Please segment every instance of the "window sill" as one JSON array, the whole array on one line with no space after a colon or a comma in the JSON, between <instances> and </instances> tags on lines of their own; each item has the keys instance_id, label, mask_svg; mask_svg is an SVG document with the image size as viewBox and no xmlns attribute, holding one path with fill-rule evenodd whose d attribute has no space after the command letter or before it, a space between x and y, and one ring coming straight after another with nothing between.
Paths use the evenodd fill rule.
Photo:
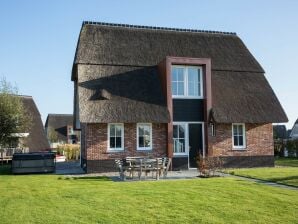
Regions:
<instances>
[{"instance_id":1,"label":"window sill","mask_svg":"<svg viewBox=\"0 0 298 224\"><path fill-rule=\"evenodd\" d=\"M124 149L114 150L110 149L106 151L108 152L106 153L113 153L124 152Z\"/></svg>"},{"instance_id":2,"label":"window sill","mask_svg":"<svg viewBox=\"0 0 298 224\"><path fill-rule=\"evenodd\" d=\"M247 148L246 147L240 148L241 147L237 148L232 148L232 151L247 151Z\"/></svg>"},{"instance_id":3,"label":"window sill","mask_svg":"<svg viewBox=\"0 0 298 224\"><path fill-rule=\"evenodd\" d=\"M152 151L152 148L137 148L137 151Z\"/></svg>"},{"instance_id":4,"label":"window sill","mask_svg":"<svg viewBox=\"0 0 298 224\"><path fill-rule=\"evenodd\" d=\"M178 96L172 95L172 98L175 99L204 99L204 97L198 96Z\"/></svg>"}]
</instances>

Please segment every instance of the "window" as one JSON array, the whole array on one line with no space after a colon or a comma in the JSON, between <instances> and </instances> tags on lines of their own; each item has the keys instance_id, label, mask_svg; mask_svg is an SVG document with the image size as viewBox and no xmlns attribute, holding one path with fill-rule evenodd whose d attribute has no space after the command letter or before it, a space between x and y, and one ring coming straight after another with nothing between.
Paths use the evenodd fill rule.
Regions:
<instances>
[{"instance_id":1,"label":"window","mask_svg":"<svg viewBox=\"0 0 298 224\"><path fill-rule=\"evenodd\" d=\"M152 125L150 124L137 124L137 149L140 150L152 150Z\"/></svg>"},{"instance_id":2,"label":"window","mask_svg":"<svg viewBox=\"0 0 298 224\"><path fill-rule=\"evenodd\" d=\"M184 96L185 94L184 88L185 84L185 75L184 68L178 67L173 67L172 72L172 94L176 96Z\"/></svg>"},{"instance_id":3,"label":"window","mask_svg":"<svg viewBox=\"0 0 298 224\"><path fill-rule=\"evenodd\" d=\"M180 98L178 97L187 98L201 98L203 94L202 93L202 68L200 67L188 66L172 66L172 93L173 97L175 97Z\"/></svg>"},{"instance_id":4,"label":"window","mask_svg":"<svg viewBox=\"0 0 298 224\"><path fill-rule=\"evenodd\" d=\"M239 149L243 149L246 148L245 131L245 125L243 124L234 124L232 125L233 141L233 148Z\"/></svg>"},{"instance_id":5,"label":"window","mask_svg":"<svg viewBox=\"0 0 298 224\"><path fill-rule=\"evenodd\" d=\"M68 126L68 135L73 135L74 133L73 127L72 126Z\"/></svg>"},{"instance_id":6,"label":"window","mask_svg":"<svg viewBox=\"0 0 298 224\"><path fill-rule=\"evenodd\" d=\"M124 125L122 124L109 124L108 127L108 140L109 138L108 150L123 150L124 148Z\"/></svg>"},{"instance_id":7,"label":"window","mask_svg":"<svg viewBox=\"0 0 298 224\"><path fill-rule=\"evenodd\" d=\"M173 127L173 138L174 154L177 155L185 155L186 153L185 134L186 136L185 130L186 132L186 128L185 124L174 124Z\"/></svg>"}]
</instances>

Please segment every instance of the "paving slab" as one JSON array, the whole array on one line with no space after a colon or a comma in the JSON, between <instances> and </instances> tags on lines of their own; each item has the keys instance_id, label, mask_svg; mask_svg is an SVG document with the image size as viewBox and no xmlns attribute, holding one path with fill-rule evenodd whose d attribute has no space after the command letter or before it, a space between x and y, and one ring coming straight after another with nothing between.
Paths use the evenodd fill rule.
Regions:
<instances>
[{"instance_id":1,"label":"paving slab","mask_svg":"<svg viewBox=\"0 0 298 224\"><path fill-rule=\"evenodd\" d=\"M254 178L246 177L235 175L223 173L222 172L223 176L229 177L233 177L239 179L245 180L248 181L262 184L275 187L283 188L285 189L298 190L298 188L293 186L286 185L273 182L262 180Z\"/></svg>"}]
</instances>

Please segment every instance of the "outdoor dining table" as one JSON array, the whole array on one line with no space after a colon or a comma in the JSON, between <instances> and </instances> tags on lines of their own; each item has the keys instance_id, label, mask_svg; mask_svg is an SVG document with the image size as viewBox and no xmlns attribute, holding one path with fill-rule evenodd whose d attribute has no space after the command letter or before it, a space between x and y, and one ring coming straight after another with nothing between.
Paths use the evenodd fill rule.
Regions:
<instances>
[{"instance_id":1,"label":"outdoor dining table","mask_svg":"<svg viewBox=\"0 0 298 224\"><path fill-rule=\"evenodd\" d=\"M162 158L158 158L138 157L125 157L127 158L115 160L117 166L118 166L120 174L120 178L123 180L127 179L126 178L126 173L127 171L132 179L133 179L135 173L138 173L138 177L140 180L143 172L145 175L145 180L149 172L153 173L152 174L152 178L155 173L155 179L156 177L157 181L162 173L165 178L171 162L171 159L166 157Z\"/></svg>"},{"instance_id":2,"label":"outdoor dining table","mask_svg":"<svg viewBox=\"0 0 298 224\"><path fill-rule=\"evenodd\" d=\"M161 166L162 164L161 163L159 168L158 164L159 166L159 159L157 158L126 158L126 160L129 164L129 168L131 169L132 173L132 178L134 172L138 172L139 179L141 179L142 174L144 171L146 179L147 174L151 172L152 172L152 176L154 171L156 172L156 179L159 179L160 172L159 172L162 166Z\"/></svg>"}]
</instances>

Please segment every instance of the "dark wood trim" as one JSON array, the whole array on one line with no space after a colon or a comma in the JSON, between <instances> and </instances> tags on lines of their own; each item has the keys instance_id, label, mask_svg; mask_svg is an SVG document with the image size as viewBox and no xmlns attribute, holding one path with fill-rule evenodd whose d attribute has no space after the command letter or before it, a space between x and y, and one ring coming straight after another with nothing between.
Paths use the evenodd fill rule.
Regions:
<instances>
[{"instance_id":1,"label":"dark wood trim","mask_svg":"<svg viewBox=\"0 0 298 224\"><path fill-rule=\"evenodd\" d=\"M168 58L166 58L166 80L167 98L167 105L170 115L170 123L168 123L168 129L167 127L168 133L168 137L167 135L168 141L167 151L168 157L172 158L173 156L173 116L173 104L172 99L171 78L171 61L168 60Z\"/></svg>"},{"instance_id":2,"label":"dark wood trim","mask_svg":"<svg viewBox=\"0 0 298 224\"><path fill-rule=\"evenodd\" d=\"M212 107L212 100L211 77L211 58L198 58L178 57L174 57L168 56L158 65L163 92L166 97L167 107L170 114L170 121L167 126L167 153L168 157L173 158L173 150L172 152L173 144L172 136L173 134L173 106L172 102L171 81L171 65L198 65L203 67L204 99L205 108L206 108L204 115L204 120L205 152L208 153L208 123L210 111Z\"/></svg>"},{"instance_id":3,"label":"dark wood trim","mask_svg":"<svg viewBox=\"0 0 298 224\"><path fill-rule=\"evenodd\" d=\"M163 93L166 98L167 106L170 116L170 121L167 125L167 156L170 158L174 157L173 156L172 148L173 146L172 138L173 130L172 122L173 120L172 118L173 116L171 90L171 80L169 80L170 75L169 77L167 70L167 62L165 58L163 61L159 63L158 67L160 79L162 85L162 89Z\"/></svg>"},{"instance_id":4,"label":"dark wood trim","mask_svg":"<svg viewBox=\"0 0 298 224\"><path fill-rule=\"evenodd\" d=\"M178 57L168 57L170 56L166 57L167 65L167 71L169 71L171 67L169 66L174 65L198 65L203 67L204 77L203 75L204 85L204 98L206 99L207 113L208 114L210 113L208 113L212 107L212 98L211 79L211 59L209 58L196 58ZM171 80L171 76L168 76L168 73L167 75Z\"/></svg>"}]
</instances>

